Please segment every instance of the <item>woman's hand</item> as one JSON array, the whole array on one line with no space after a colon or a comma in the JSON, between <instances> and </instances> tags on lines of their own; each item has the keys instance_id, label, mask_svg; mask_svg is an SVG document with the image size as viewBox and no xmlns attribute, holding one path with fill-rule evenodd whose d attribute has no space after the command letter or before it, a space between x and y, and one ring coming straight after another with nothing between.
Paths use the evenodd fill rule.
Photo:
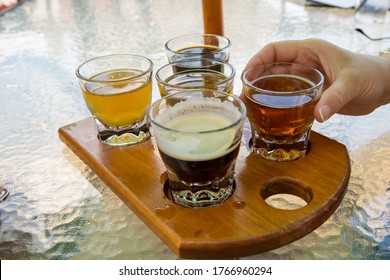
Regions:
<instances>
[{"instance_id":1,"label":"woman's hand","mask_svg":"<svg viewBox=\"0 0 390 280\"><path fill-rule=\"evenodd\" d=\"M318 121L322 122L330 118L333 114L337 113L349 115L362 115L370 113L378 107L390 102L390 59L387 57L380 57L358 54L341 48L323 40L315 39L309 39L305 40L285 41L271 43L267 45L251 58L243 71L257 64L276 62L293 62L310 66L317 69L322 72L325 78L324 90L321 98L316 106L314 113L315 117Z\"/></svg>"}]
</instances>

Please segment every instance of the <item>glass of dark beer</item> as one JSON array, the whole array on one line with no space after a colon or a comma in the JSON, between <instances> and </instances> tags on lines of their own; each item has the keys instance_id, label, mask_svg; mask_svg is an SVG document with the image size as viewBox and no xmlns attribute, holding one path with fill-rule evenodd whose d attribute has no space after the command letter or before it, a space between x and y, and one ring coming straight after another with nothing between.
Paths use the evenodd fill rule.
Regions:
<instances>
[{"instance_id":1,"label":"glass of dark beer","mask_svg":"<svg viewBox=\"0 0 390 280\"><path fill-rule=\"evenodd\" d=\"M197 208L214 206L228 199L234 191L234 181L233 177L235 163L239 152L243 126L246 116L246 107L238 97L221 92L204 89L198 90L184 91L169 95L156 101L152 106L149 112L152 130L162 159L168 172L170 195L174 202L184 207Z\"/></svg>"},{"instance_id":2,"label":"glass of dark beer","mask_svg":"<svg viewBox=\"0 0 390 280\"><path fill-rule=\"evenodd\" d=\"M323 75L316 69L303 65L287 62L258 65L246 70L242 75L244 101L247 107L248 113L248 118L251 123L253 151L257 154L264 158L276 161L287 161L299 159L306 154L307 150L309 137L314 118L314 108L321 96L324 79Z\"/></svg>"},{"instance_id":3,"label":"glass of dark beer","mask_svg":"<svg viewBox=\"0 0 390 280\"><path fill-rule=\"evenodd\" d=\"M156 78L161 97L180 91L192 89L199 89L204 88L231 93L233 92L234 79L236 71L232 65L228 63L206 58L195 58L191 59L186 59L170 63L161 67L156 73Z\"/></svg>"},{"instance_id":4,"label":"glass of dark beer","mask_svg":"<svg viewBox=\"0 0 390 280\"><path fill-rule=\"evenodd\" d=\"M174 62L180 60L194 58L206 58L218 60L224 62L228 62L229 60L231 45L231 43L229 39L223 36L211 34L189 34L176 37L170 40L165 44L165 48L166 52L169 62Z\"/></svg>"}]
</instances>

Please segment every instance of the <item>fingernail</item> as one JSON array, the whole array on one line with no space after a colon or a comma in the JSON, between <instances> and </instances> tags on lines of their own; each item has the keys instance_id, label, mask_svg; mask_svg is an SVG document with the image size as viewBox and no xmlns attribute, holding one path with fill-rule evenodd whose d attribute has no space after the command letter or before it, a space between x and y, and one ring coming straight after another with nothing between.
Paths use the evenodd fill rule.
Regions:
<instances>
[{"instance_id":1,"label":"fingernail","mask_svg":"<svg viewBox=\"0 0 390 280\"><path fill-rule=\"evenodd\" d=\"M331 112L330 107L328 105L324 105L320 107L319 112L320 115L323 123L325 121L330 117Z\"/></svg>"}]
</instances>

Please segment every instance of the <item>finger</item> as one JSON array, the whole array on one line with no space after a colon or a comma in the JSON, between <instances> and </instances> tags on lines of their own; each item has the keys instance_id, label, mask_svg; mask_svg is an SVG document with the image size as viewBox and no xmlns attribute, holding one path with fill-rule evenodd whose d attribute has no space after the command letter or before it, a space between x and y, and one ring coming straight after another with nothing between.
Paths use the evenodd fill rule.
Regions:
<instances>
[{"instance_id":1,"label":"finger","mask_svg":"<svg viewBox=\"0 0 390 280\"><path fill-rule=\"evenodd\" d=\"M345 87L345 83L340 81L343 79L338 79L326 90L323 92L322 96L317 104L315 108L314 115L317 121L322 122L326 121L333 115L341 110L353 97L353 88L349 88Z\"/></svg>"},{"instance_id":2,"label":"finger","mask_svg":"<svg viewBox=\"0 0 390 280\"><path fill-rule=\"evenodd\" d=\"M245 70L255 65L268 63L280 61L281 62L290 62L295 61L299 53L302 52L302 48L306 48L307 44L308 44L307 40L287 40L289 41L284 41L269 43L250 59L246 66L244 70Z\"/></svg>"}]
</instances>

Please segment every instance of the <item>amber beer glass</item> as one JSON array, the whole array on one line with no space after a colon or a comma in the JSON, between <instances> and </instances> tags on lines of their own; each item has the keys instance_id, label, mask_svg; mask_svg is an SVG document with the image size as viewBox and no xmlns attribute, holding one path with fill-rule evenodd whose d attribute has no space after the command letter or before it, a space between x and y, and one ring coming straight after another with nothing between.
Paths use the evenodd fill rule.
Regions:
<instances>
[{"instance_id":1,"label":"amber beer glass","mask_svg":"<svg viewBox=\"0 0 390 280\"><path fill-rule=\"evenodd\" d=\"M214 206L228 199L234 191L234 181L233 177L235 163L239 152L243 126L246 116L246 107L238 97L221 92L211 90L201 89L175 93L164 97L154 103L149 112L152 130L162 159L167 169L171 197L174 202L184 207L197 208Z\"/></svg>"},{"instance_id":2,"label":"amber beer glass","mask_svg":"<svg viewBox=\"0 0 390 280\"><path fill-rule=\"evenodd\" d=\"M324 79L322 74L317 70L307 66L291 63L271 63L269 64L257 65L245 71L242 76L244 98L252 131L252 142L254 152L264 158L277 161L286 161L298 159L305 155L307 151L309 136L314 119L314 108L318 101L322 92L322 88Z\"/></svg>"},{"instance_id":3,"label":"amber beer glass","mask_svg":"<svg viewBox=\"0 0 390 280\"><path fill-rule=\"evenodd\" d=\"M165 48L166 52L169 62L174 62L179 60L195 58L207 58L217 60L224 62L228 62L230 55L231 43L229 39L223 36L211 34L189 34L176 37L170 40L165 44Z\"/></svg>"},{"instance_id":4,"label":"amber beer glass","mask_svg":"<svg viewBox=\"0 0 390 280\"><path fill-rule=\"evenodd\" d=\"M142 56L127 54L118 54L99 57L90 60L82 64L77 68L76 72L84 99L87 106L94 118L98 133L98 139L107 145L118 146L130 145L146 141L150 136L147 119L147 113L150 106L152 94L152 74L153 64L149 59Z\"/></svg>"},{"instance_id":5,"label":"amber beer glass","mask_svg":"<svg viewBox=\"0 0 390 280\"><path fill-rule=\"evenodd\" d=\"M205 58L196 58L192 59L189 59L177 61L166 65L157 70L156 74L156 78L160 93L162 97L179 91L193 89L199 89L203 88L232 93L233 89L235 75L236 71L232 65L228 63Z\"/></svg>"}]
</instances>

